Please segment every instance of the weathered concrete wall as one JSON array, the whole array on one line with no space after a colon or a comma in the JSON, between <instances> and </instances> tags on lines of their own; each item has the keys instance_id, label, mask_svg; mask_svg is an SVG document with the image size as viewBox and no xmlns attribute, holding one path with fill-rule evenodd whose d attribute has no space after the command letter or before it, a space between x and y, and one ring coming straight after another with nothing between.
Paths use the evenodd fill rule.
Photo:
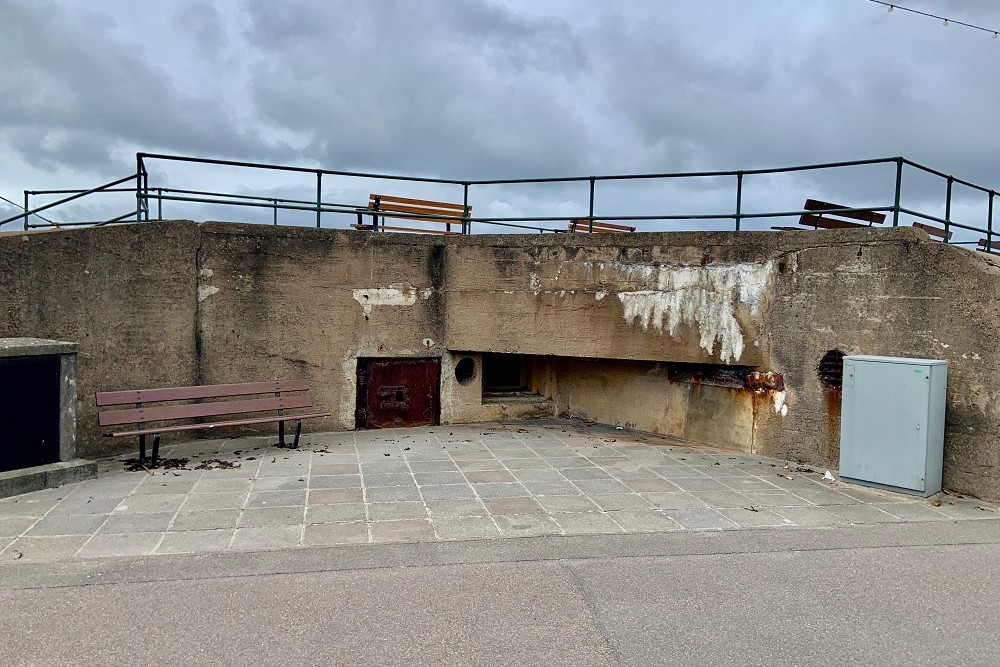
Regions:
<instances>
[{"instance_id":1,"label":"weathered concrete wall","mask_svg":"<svg viewBox=\"0 0 1000 667\"><path fill-rule=\"evenodd\" d=\"M197 381L197 355L195 335L197 226L189 221L141 225L124 225L73 231L11 232L0 234L0 337L27 336L78 342L77 451L80 456L93 456L121 445L102 438L96 422L95 391L190 384Z\"/></svg>"},{"instance_id":2,"label":"weathered concrete wall","mask_svg":"<svg viewBox=\"0 0 1000 667\"><path fill-rule=\"evenodd\" d=\"M482 403L480 384L458 386L453 367L459 353L501 352L537 355L531 384L558 412L820 464L836 465L840 395L821 386L816 368L825 351L942 358L950 361L945 486L993 498L1000 498L1000 363L998 294L1000 267L986 256L932 242L916 229L850 230L822 232L432 237L214 223L168 223L0 236L0 288L7 302L0 316L0 336L39 336L80 342L80 450L84 455L110 451L93 422L92 391L109 388L240 381L273 377L307 377L313 381L315 403L335 416L310 428L353 428L357 358L427 356L442 358L442 418L464 422L533 412ZM656 370L658 361L747 366L784 375L785 391L701 386L676 381Z\"/></svg>"}]
</instances>

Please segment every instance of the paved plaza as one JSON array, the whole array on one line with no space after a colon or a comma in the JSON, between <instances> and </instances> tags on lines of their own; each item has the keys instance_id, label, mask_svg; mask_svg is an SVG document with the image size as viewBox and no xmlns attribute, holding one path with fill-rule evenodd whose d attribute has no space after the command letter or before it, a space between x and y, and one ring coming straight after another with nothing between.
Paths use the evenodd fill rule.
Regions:
<instances>
[{"instance_id":1,"label":"paved plaza","mask_svg":"<svg viewBox=\"0 0 1000 667\"><path fill-rule=\"evenodd\" d=\"M767 458L681 444L674 441L573 422L530 422L390 430L308 434L298 450L276 448L271 437L197 441L163 448L164 459L188 459L180 468L128 471L119 458L101 461L99 479L0 500L0 561L263 550L370 543L451 541L537 536L838 526L908 522L957 521L997 518L995 506L973 499L944 496L939 507L926 499L822 480L824 470Z\"/></svg>"}]
</instances>

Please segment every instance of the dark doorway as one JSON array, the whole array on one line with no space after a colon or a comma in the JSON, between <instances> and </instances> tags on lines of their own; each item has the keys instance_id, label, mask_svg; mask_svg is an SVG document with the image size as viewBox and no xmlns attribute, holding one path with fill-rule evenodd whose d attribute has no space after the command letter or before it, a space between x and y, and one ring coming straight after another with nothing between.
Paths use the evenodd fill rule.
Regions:
<instances>
[{"instance_id":1,"label":"dark doorway","mask_svg":"<svg viewBox=\"0 0 1000 667\"><path fill-rule=\"evenodd\" d=\"M439 423L439 391L440 359L376 359L358 359L358 370L356 428L390 428L435 425Z\"/></svg>"},{"instance_id":2,"label":"dark doorway","mask_svg":"<svg viewBox=\"0 0 1000 667\"><path fill-rule=\"evenodd\" d=\"M0 432L4 433L0 441L0 472L30 467L59 461L60 444L60 360L58 356L33 356L0 359Z\"/></svg>"},{"instance_id":3,"label":"dark doorway","mask_svg":"<svg viewBox=\"0 0 1000 667\"><path fill-rule=\"evenodd\" d=\"M523 392L528 390L528 359L522 355L485 353L482 358L483 374L483 393Z\"/></svg>"}]
</instances>

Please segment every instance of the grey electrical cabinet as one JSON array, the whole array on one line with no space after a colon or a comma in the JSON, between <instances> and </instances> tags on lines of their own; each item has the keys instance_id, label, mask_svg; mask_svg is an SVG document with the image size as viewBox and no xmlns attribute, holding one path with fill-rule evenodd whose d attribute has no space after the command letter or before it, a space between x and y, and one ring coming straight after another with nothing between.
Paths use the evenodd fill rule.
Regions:
<instances>
[{"instance_id":1,"label":"grey electrical cabinet","mask_svg":"<svg viewBox=\"0 0 1000 667\"><path fill-rule=\"evenodd\" d=\"M840 476L846 480L926 496L941 491L947 373L947 361L860 355L843 357L843 381L840 453Z\"/></svg>"}]
</instances>

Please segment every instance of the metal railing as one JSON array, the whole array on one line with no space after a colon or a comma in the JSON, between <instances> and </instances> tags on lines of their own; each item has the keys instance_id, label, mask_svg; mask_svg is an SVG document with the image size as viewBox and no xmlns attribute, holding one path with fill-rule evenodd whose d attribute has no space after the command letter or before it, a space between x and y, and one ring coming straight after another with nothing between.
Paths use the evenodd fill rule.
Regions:
<instances>
[{"instance_id":1,"label":"metal railing","mask_svg":"<svg viewBox=\"0 0 1000 667\"><path fill-rule=\"evenodd\" d=\"M325 214L378 215L364 204L327 201L323 197L324 179L368 179L401 184L426 184L459 188L466 215L454 217L463 234L472 233L473 226L539 232L565 232L569 217L564 215L528 216L469 216L469 205L477 193L488 187L539 184L583 184L587 186L586 214L570 216L591 232L595 221L644 223L686 221L732 221L734 230L740 231L748 221L794 217L818 213L814 210L796 210L753 212L745 210L747 177L785 175L826 170L846 170L879 165L892 165L896 171L892 202L876 206L830 208L822 213L883 213L891 217L892 225L897 227L903 214L943 226L943 242L948 243L981 245L987 251L1000 249L1000 240L994 228L993 214L996 191L900 157L835 162L785 167L721 171L679 172L515 179L461 180L348 171L152 153L137 153L135 174L86 190L25 190L24 212L0 221L0 226L21 219L25 229L44 227L151 221L151 203L155 201L156 219L163 219L164 202L271 209L271 223L279 225L279 211L314 212L315 227L322 227ZM639 214L595 214L601 184L657 181L666 183L702 178L733 179L733 209L717 213L654 212ZM310 199L151 186L147 163L168 162L309 175L315 180L315 198ZM127 213L96 222L30 222L30 216L94 195L132 192L135 197L135 207ZM905 170L914 170L942 181L945 186L944 217L903 205L901 197ZM954 189L957 184L986 197L987 211L982 225L953 219ZM70 195L36 208L31 208L31 196ZM951 240L954 230L984 235L984 240ZM405 217L415 221L441 219L441 214L408 213ZM118 187L133 181L134 187Z\"/></svg>"}]
</instances>

